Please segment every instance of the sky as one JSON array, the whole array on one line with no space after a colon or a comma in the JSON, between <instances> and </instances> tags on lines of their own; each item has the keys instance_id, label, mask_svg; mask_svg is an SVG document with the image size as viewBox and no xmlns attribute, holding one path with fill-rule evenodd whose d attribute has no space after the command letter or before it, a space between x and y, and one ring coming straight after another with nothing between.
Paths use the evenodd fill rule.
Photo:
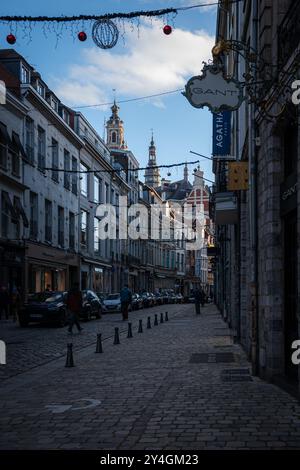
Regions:
<instances>
[{"instance_id":1,"label":"sky","mask_svg":"<svg viewBox=\"0 0 300 470\"><path fill-rule=\"evenodd\" d=\"M52 31L37 25L30 31L15 25L0 25L1 45L6 48L12 47L25 57L28 62L35 67L49 87L54 91L62 102L83 112L102 138L104 134L104 121L111 116L110 106L78 108L97 104L110 103L115 97L117 101L131 99L182 89L192 76L200 74L204 61L211 59L211 49L213 45L216 26L216 6L179 11L175 19L172 14L163 19L143 20L131 22L116 22L120 33L117 45L111 49L103 50L95 45L91 36L92 23L84 25L78 23L61 30L59 37ZM212 150L212 114L206 109L200 110L192 107L180 92L160 97L120 104L120 117L124 121L125 137L128 146L143 167L147 165L148 151L152 128L157 149L157 164L168 164L198 160L197 156L190 154L191 150L210 157ZM195 5L201 3L214 3L215 0L101 0L53 0L47 3L36 0L11 0L2 7L0 15L43 15L52 16L86 14L103 14L111 12L123 12ZM162 170L162 176L172 180L182 179L183 169ZM210 160L202 160L200 164L207 179L213 179ZM4 37L11 32L16 35L17 40L13 47L7 44ZM76 33L83 30L89 35L87 41L79 42ZM166 23L173 27L172 35L166 36L162 29ZM192 182L192 172L197 165L189 165L190 181Z\"/></svg>"}]
</instances>

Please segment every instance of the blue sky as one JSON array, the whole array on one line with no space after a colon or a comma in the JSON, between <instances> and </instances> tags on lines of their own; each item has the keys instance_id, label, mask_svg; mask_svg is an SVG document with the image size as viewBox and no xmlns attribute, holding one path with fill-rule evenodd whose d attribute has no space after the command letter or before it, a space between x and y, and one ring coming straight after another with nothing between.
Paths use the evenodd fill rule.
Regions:
<instances>
[{"instance_id":1,"label":"blue sky","mask_svg":"<svg viewBox=\"0 0 300 470\"><path fill-rule=\"evenodd\" d=\"M0 25L0 31L2 39L12 30L18 39L14 47L31 64L40 72L44 80L57 94L62 101L71 106L82 106L110 102L113 98L115 92L117 100L129 99L183 88L186 82L192 75L200 73L202 66L202 61L210 58L210 51L214 41L216 14L215 6L180 12L174 20L174 30L170 36L165 36L161 30L164 23L173 24L172 16L163 20L141 21L139 25L126 22L117 23L121 33L117 46L109 50L102 50L96 47L91 38L91 25L75 25L73 33L70 28L62 31L61 38L57 41L56 34L47 31L43 32L41 26L33 28L31 42L22 27ZM210 156L212 144L212 118L209 110L195 110L179 92L165 97L145 100L120 105L120 115L124 122L126 142L143 167L148 161L148 148L152 127L157 148L158 165L198 159L188 152L192 150ZM50 15L103 14L108 12L146 10L173 7L179 7L208 2L207 0L121 0L88 0L84 2L77 0L53 0L49 2L41 2L37 0L11 0L1 10L2 15ZM80 109L102 137L104 120L110 117L110 107L101 107ZM208 160L200 163L207 178L212 179L211 164ZM85 29L89 38L83 44L76 39L77 31ZM171 170L171 180L182 178L182 169ZM190 174L194 167L190 166ZM166 170L161 175L166 176Z\"/></svg>"}]
</instances>

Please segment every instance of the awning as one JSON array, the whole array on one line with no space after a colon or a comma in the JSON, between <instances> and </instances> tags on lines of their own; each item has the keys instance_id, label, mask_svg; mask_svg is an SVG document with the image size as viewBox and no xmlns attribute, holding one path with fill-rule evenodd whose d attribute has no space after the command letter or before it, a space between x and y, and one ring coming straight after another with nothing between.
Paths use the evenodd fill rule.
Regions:
<instances>
[{"instance_id":1,"label":"awning","mask_svg":"<svg viewBox=\"0 0 300 470\"><path fill-rule=\"evenodd\" d=\"M95 265L101 267L113 268L111 267L113 266L104 262L97 261L86 258L82 258L82 261L86 263Z\"/></svg>"},{"instance_id":2,"label":"awning","mask_svg":"<svg viewBox=\"0 0 300 470\"><path fill-rule=\"evenodd\" d=\"M3 201L6 205L7 204L8 209L11 215L12 223L16 224L18 221L18 214L15 210L8 193L6 191L2 191L2 195Z\"/></svg>"},{"instance_id":3,"label":"awning","mask_svg":"<svg viewBox=\"0 0 300 470\"><path fill-rule=\"evenodd\" d=\"M12 134L12 143L14 147L15 147L17 152L20 152L22 156L26 159L28 158L22 145L18 134L17 133L13 131Z\"/></svg>"},{"instance_id":4,"label":"awning","mask_svg":"<svg viewBox=\"0 0 300 470\"><path fill-rule=\"evenodd\" d=\"M28 228L29 226L29 222L23 207L19 198L15 196L14 201L14 208L16 212L23 220L24 227Z\"/></svg>"},{"instance_id":5,"label":"awning","mask_svg":"<svg viewBox=\"0 0 300 470\"><path fill-rule=\"evenodd\" d=\"M129 271L129 275L136 276L138 276L138 271L134 270L136 271Z\"/></svg>"}]
</instances>

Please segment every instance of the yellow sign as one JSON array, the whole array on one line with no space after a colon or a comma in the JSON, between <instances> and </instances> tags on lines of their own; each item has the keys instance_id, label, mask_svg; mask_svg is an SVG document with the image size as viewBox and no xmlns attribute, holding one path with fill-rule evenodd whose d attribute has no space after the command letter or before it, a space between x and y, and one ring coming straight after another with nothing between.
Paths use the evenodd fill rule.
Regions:
<instances>
[{"instance_id":1,"label":"yellow sign","mask_svg":"<svg viewBox=\"0 0 300 470\"><path fill-rule=\"evenodd\" d=\"M230 191L244 190L248 190L249 188L248 162L228 162L228 182L227 189Z\"/></svg>"}]
</instances>

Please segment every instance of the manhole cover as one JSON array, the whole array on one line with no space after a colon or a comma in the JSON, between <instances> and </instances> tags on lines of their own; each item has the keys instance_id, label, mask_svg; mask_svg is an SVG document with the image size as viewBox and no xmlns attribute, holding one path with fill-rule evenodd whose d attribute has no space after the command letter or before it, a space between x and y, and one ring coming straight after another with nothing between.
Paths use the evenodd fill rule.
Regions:
<instances>
[{"instance_id":1,"label":"manhole cover","mask_svg":"<svg viewBox=\"0 0 300 470\"><path fill-rule=\"evenodd\" d=\"M226 352L222 353L200 353L192 354L189 362L192 363L231 363L235 362L235 358L233 353L229 352Z\"/></svg>"}]
</instances>

